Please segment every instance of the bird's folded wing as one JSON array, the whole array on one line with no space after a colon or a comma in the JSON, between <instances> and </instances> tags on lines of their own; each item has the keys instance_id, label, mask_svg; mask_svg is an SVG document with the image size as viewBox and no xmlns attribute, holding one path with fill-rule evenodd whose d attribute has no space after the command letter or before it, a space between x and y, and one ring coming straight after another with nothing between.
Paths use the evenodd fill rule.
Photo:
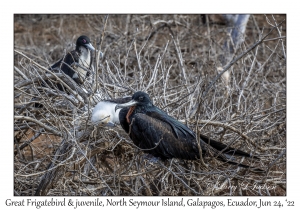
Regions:
<instances>
[{"instance_id":1,"label":"bird's folded wing","mask_svg":"<svg viewBox=\"0 0 300 210\"><path fill-rule=\"evenodd\" d=\"M198 149L194 138L189 135L188 136L178 131L178 137L175 136L172 130L172 126L165 122L153 117L151 117L145 114L136 113L129 128L130 137L138 147L155 156L160 157L164 159L171 158L194 159L199 156Z\"/></svg>"},{"instance_id":2,"label":"bird's folded wing","mask_svg":"<svg viewBox=\"0 0 300 210\"><path fill-rule=\"evenodd\" d=\"M195 138L195 133L185 125L180 122L174 118L168 115L164 112L158 108L156 108L153 110L147 111L146 114L151 117L166 123L171 126L174 133L177 138L182 134L188 138L192 138L191 137Z\"/></svg>"}]
</instances>

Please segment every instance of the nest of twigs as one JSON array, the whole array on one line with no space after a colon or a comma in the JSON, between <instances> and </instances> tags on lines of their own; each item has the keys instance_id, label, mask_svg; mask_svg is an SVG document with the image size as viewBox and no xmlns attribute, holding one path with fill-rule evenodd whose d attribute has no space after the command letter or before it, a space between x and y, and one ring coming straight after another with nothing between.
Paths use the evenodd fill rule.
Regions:
<instances>
[{"instance_id":1,"label":"nest of twigs","mask_svg":"<svg viewBox=\"0 0 300 210\"><path fill-rule=\"evenodd\" d=\"M251 15L246 28L245 40L239 48L235 50L231 60L225 64L220 61L220 57L224 56L223 42L228 38L228 28L225 24L213 20L211 16L193 15L15 15L14 22L15 37L14 92L15 105L14 110L14 189L15 195L93 195L170 195L174 196L191 195L286 195L286 45L285 36L286 32L285 15ZM109 128L92 125L90 119L93 106L100 100L133 95L136 90L143 90L149 94L154 104L175 118L185 123L197 133L202 133L214 139L259 156L261 160L241 159L243 163L264 169L266 173L257 174L245 169L217 161L212 157L204 157L207 168L198 161L188 161L175 159L157 163L149 161L143 152L135 146L121 127ZM46 71L50 65L61 57L66 50L73 49L77 37L83 34L89 36L97 51L94 56L94 72L83 86L89 93L82 91L82 87L72 87L73 96L54 90L37 91L44 79L69 81L63 74L54 75ZM215 80L221 69L227 68L226 73ZM42 109L33 105L36 101L43 105ZM258 45L249 51L254 44ZM103 56L98 55L101 49Z\"/></svg>"}]
</instances>

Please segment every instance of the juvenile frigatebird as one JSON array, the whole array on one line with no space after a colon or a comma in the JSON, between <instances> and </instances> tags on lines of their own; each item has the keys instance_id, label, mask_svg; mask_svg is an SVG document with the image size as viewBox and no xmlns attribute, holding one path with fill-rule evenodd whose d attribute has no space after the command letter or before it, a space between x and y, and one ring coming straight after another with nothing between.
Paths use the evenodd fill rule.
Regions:
<instances>
[{"instance_id":1,"label":"juvenile frigatebird","mask_svg":"<svg viewBox=\"0 0 300 210\"><path fill-rule=\"evenodd\" d=\"M89 37L83 35L78 38L76 42L76 46L74 50L70 51L48 69L55 73L59 73L61 70L65 74L71 78L80 86L82 85L92 69L92 51L96 50L92 45ZM58 90L63 91L69 94L69 92L61 83L53 82L47 79L40 84L44 87L48 86L53 89L57 88ZM34 107L38 107L40 108L44 106L39 103L35 103ZM40 93L43 93L43 90L39 90ZM31 100L36 100L36 97Z\"/></svg>"},{"instance_id":2,"label":"juvenile frigatebird","mask_svg":"<svg viewBox=\"0 0 300 210\"><path fill-rule=\"evenodd\" d=\"M185 125L173 118L157 107L153 105L148 94L139 90L132 96L132 100L123 104L117 104L115 107L115 111L121 109L119 113L119 120L122 127L129 135L135 145L144 151L162 159L162 160L167 159L176 158L190 160L196 160L200 158L200 155L195 133ZM258 172L262 172L263 170L239 163L235 162L233 155L248 157L259 159L258 157L237 149L232 148L225 144L211 139L206 136L201 134L200 137L200 146L202 150L202 156L209 153L216 157L218 160L246 168L251 168Z\"/></svg>"},{"instance_id":3,"label":"juvenile frigatebird","mask_svg":"<svg viewBox=\"0 0 300 210\"><path fill-rule=\"evenodd\" d=\"M92 59L92 55L91 51L94 51L95 49L92 45L90 40L88 36L82 35L77 39L76 44L75 50L73 50L69 52L63 57L51 66L50 70L54 71L56 70L60 70L73 79L78 85L82 85L84 81L84 80L89 74L89 70L91 69ZM61 85L57 85L60 90L63 90L63 87Z\"/></svg>"}]
</instances>

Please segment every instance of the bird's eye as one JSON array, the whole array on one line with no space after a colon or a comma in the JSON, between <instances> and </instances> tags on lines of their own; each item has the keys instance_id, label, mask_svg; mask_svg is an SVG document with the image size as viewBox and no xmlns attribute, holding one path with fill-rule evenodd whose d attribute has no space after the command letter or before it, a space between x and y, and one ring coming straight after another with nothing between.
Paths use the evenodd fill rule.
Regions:
<instances>
[{"instance_id":1,"label":"bird's eye","mask_svg":"<svg viewBox=\"0 0 300 210\"><path fill-rule=\"evenodd\" d=\"M83 43L86 43L86 41L87 40L83 39Z\"/></svg>"},{"instance_id":2,"label":"bird's eye","mask_svg":"<svg viewBox=\"0 0 300 210\"><path fill-rule=\"evenodd\" d=\"M143 101L144 97L142 96L140 96L139 99L139 101Z\"/></svg>"}]
</instances>

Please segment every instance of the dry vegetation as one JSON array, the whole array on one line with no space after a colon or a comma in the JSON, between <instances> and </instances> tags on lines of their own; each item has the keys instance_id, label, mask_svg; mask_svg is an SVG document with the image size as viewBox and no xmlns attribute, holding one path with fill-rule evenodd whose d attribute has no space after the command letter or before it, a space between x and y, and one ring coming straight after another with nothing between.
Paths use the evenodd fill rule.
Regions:
<instances>
[{"instance_id":1,"label":"dry vegetation","mask_svg":"<svg viewBox=\"0 0 300 210\"><path fill-rule=\"evenodd\" d=\"M234 61L226 73L230 73L227 78L221 77L211 87L210 84L219 73L218 68L222 67L223 43L228 39L227 26L210 15L203 24L203 16L197 15L14 15L14 59L14 133L14 195L181 195L286 195L286 30L285 15L254 15L250 17L247 27L245 41L235 53L234 58L243 55L239 60ZM152 97L154 104L172 116L184 122L197 133L201 132L215 139L252 153L259 154L262 160L256 161L243 159L244 163L265 169L266 173L256 174L248 170L217 161L212 157L204 157L207 167L196 161L171 160L157 163L149 162L142 151L135 147L125 132L119 127L112 129L93 126L90 121L91 110L98 100L132 95L136 90L143 90ZM37 90L41 80L49 77L69 82L62 74L55 76L46 71L50 64L59 59L66 50L73 49L77 37L83 34L89 36L94 46L103 52L103 57L95 56L96 71L85 84L88 94L78 87L72 87L77 96L73 97L54 91L41 95ZM245 54L242 54L260 39L273 30L256 48ZM43 104L44 108L35 108L31 100L34 96ZM284 21L279 27L273 27ZM254 186L263 186L261 190Z\"/></svg>"}]
</instances>

